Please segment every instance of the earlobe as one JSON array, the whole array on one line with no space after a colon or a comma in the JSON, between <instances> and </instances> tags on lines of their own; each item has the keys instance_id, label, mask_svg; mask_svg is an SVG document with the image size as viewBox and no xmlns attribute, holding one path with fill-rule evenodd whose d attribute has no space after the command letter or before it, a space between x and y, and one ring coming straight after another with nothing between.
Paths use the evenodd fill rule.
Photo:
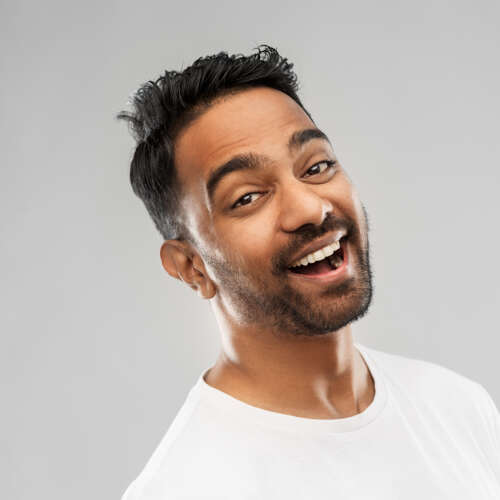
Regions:
<instances>
[{"instance_id":1,"label":"earlobe","mask_svg":"<svg viewBox=\"0 0 500 500\"><path fill-rule=\"evenodd\" d=\"M177 240L167 240L162 245L160 251L160 255L163 267L171 276L184 282L194 290L200 293L203 298L212 298L216 292L214 284L208 275L201 259L195 254L191 257L190 252L183 244Z\"/></svg>"},{"instance_id":2,"label":"earlobe","mask_svg":"<svg viewBox=\"0 0 500 500\"><path fill-rule=\"evenodd\" d=\"M209 276L206 270L203 262L198 255L195 255L192 262L194 275L194 279L196 282L198 291L203 298L208 299L212 298L216 293L216 289L215 285Z\"/></svg>"}]
</instances>

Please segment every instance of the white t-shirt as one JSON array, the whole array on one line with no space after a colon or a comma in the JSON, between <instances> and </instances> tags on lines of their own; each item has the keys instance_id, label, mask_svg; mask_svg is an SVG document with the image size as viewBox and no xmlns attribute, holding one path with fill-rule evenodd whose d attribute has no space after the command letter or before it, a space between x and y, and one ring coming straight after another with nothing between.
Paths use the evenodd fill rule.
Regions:
<instances>
[{"instance_id":1,"label":"white t-shirt","mask_svg":"<svg viewBox=\"0 0 500 500\"><path fill-rule=\"evenodd\" d=\"M203 377L208 370L203 370L168 430L142 471L123 494L122 500L176 500L184 499L253 500L347 500L387 500L500 499L500 414L489 394L481 385L443 366L372 349L354 342L366 362L375 381L375 396L370 405L358 415L337 419L316 419L299 417L265 410L245 403L207 384Z\"/></svg>"}]
</instances>

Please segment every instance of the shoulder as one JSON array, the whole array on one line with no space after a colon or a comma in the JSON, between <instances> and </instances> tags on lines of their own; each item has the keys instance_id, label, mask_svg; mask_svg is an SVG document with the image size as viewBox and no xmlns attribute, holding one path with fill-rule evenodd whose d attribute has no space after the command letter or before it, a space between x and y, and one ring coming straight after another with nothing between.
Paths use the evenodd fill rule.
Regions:
<instances>
[{"instance_id":1,"label":"shoulder","mask_svg":"<svg viewBox=\"0 0 500 500\"><path fill-rule=\"evenodd\" d=\"M480 383L452 369L437 363L409 356L386 352L361 345L372 359L392 394L396 405L400 408L406 408L410 406L422 416L431 417L447 425L469 432L477 436L481 433L482 437L488 437L498 444L496 449L500 450L500 415L490 395Z\"/></svg>"},{"instance_id":2,"label":"shoulder","mask_svg":"<svg viewBox=\"0 0 500 500\"><path fill-rule=\"evenodd\" d=\"M458 397L475 398L480 391L479 384L475 381L461 373L438 363L411 356L387 352L361 345L368 355L372 359L383 376L392 386L413 394L424 392L427 396L434 395L442 395L445 391Z\"/></svg>"},{"instance_id":3,"label":"shoulder","mask_svg":"<svg viewBox=\"0 0 500 500\"><path fill-rule=\"evenodd\" d=\"M238 432L237 425L218 413L218 409L199 399L199 394L195 389L189 395L144 467L134 481L130 483L120 500L151 500L199 498L212 498L208 492L216 492L220 490L221 481L241 443L241 436ZM222 497L215 495L213 499Z\"/></svg>"}]
</instances>

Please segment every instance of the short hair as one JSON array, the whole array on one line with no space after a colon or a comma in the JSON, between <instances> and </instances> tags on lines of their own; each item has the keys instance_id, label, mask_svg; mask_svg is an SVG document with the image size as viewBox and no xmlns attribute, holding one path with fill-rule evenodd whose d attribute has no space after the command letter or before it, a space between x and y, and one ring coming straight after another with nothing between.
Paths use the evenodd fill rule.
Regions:
<instances>
[{"instance_id":1,"label":"short hair","mask_svg":"<svg viewBox=\"0 0 500 500\"><path fill-rule=\"evenodd\" d=\"M129 99L133 110L118 113L117 118L126 121L137 143L130 167L130 181L134 192L143 202L157 229L164 239L184 239L195 243L193 236L186 225L181 206L182 188L174 164L174 142L179 132L200 115L219 98L253 87L266 86L283 92L292 98L305 112L312 119L297 95L298 87L297 77L293 69L293 64L279 54L275 48L265 44L256 47L257 52L248 56L240 54L229 55L225 52L198 58L193 64L182 71L167 71L155 81L149 81L141 86Z\"/></svg>"}]
</instances>

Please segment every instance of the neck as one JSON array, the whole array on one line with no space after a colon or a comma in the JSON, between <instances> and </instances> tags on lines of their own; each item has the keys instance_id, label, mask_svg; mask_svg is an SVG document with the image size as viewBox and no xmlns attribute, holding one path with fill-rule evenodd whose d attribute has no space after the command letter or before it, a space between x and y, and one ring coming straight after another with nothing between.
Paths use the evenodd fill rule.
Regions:
<instances>
[{"instance_id":1,"label":"neck","mask_svg":"<svg viewBox=\"0 0 500 500\"><path fill-rule=\"evenodd\" d=\"M225 315L217 318L222 331L222 349L216 363L205 376L205 381L210 385L248 404L276 412L308 418L343 418L360 413L370 404L374 396L374 383L367 365L354 345L350 325L331 333L313 337L291 337L251 326L230 323Z\"/></svg>"}]
</instances>

